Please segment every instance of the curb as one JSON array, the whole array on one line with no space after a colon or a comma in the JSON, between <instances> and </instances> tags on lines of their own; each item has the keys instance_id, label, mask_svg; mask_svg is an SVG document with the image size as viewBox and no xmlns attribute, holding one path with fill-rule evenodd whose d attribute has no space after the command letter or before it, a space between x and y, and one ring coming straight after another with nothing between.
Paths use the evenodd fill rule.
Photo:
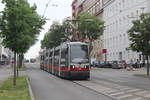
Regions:
<instances>
[{"instance_id":1,"label":"curb","mask_svg":"<svg viewBox=\"0 0 150 100\"><path fill-rule=\"evenodd\" d=\"M31 95L31 100L35 100L35 98L33 94L33 93L30 82L29 83L29 78L25 79L27 80L29 91L30 97Z\"/></svg>"}]
</instances>

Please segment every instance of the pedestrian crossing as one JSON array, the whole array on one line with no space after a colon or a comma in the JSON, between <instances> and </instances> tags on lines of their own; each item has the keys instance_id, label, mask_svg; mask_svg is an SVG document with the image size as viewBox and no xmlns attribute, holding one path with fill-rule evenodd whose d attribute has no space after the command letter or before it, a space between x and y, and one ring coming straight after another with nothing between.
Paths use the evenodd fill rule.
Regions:
<instances>
[{"instance_id":1,"label":"pedestrian crossing","mask_svg":"<svg viewBox=\"0 0 150 100\"><path fill-rule=\"evenodd\" d=\"M100 82L86 81L75 81L75 83L77 83L83 86L91 89L97 92L104 94L113 98L117 100L150 100L150 91L137 88L130 87L128 86L124 86L113 83L100 80Z\"/></svg>"}]
</instances>

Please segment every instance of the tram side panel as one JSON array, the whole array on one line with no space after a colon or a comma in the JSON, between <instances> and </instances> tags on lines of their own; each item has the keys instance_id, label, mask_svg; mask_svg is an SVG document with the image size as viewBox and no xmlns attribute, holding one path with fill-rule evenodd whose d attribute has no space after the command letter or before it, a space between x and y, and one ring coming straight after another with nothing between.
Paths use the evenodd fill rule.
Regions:
<instances>
[{"instance_id":1,"label":"tram side panel","mask_svg":"<svg viewBox=\"0 0 150 100\"><path fill-rule=\"evenodd\" d=\"M61 53L61 61L60 65L61 69L60 67L60 73L61 77L68 78L69 78L70 74L69 75L69 70L68 59L69 61L68 56L68 51L67 46L66 48L62 48Z\"/></svg>"},{"instance_id":2,"label":"tram side panel","mask_svg":"<svg viewBox=\"0 0 150 100\"><path fill-rule=\"evenodd\" d=\"M40 62L40 69L44 70L43 69L43 55L41 53Z\"/></svg>"},{"instance_id":3,"label":"tram side panel","mask_svg":"<svg viewBox=\"0 0 150 100\"><path fill-rule=\"evenodd\" d=\"M49 73L52 73L52 51L50 51L49 58Z\"/></svg>"},{"instance_id":4,"label":"tram side panel","mask_svg":"<svg viewBox=\"0 0 150 100\"><path fill-rule=\"evenodd\" d=\"M46 70L48 73L49 69L49 50L47 50L46 53Z\"/></svg>"}]
</instances>

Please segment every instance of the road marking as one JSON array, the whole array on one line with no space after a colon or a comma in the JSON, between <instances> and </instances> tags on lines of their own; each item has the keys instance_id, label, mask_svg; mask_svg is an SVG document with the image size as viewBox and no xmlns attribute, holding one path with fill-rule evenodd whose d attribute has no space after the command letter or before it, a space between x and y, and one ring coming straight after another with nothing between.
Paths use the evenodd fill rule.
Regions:
<instances>
[{"instance_id":1,"label":"road marking","mask_svg":"<svg viewBox=\"0 0 150 100\"><path fill-rule=\"evenodd\" d=\"M109 94L113 96L118 95L125 94L125 92L119 92L115 93Z\"/></svg>"},{"instance_id":2,"label":"road marking","mask_svg":"<svg viewBox=\"0 0 150 100\"><path fill-rule=\"evenodd\" d=\"M139 91L141 92L137 92L134 94L141 96L143 96L143 94L148 93L150 92L146 91Z\"/></svg>"},{"instance_id":3,"label":"road marking","mask_svg":"<svg viewBox=\"0 0 150 100\"><path fill-rule=\"evenodd\" d=\"M138 98L129 99L132 100L143 100L143 98L141 97L136 97Z\"/></svg>"},{"instance_id":4,"label":"road marking","mask_svg":"<svg viewBox=\"0 0 150 100\"><path fill-rule=\"evenodd\" d=\"M134 95L127 94L125 95L123 95L116 98L121 99L133 96Z\"/></svg>"},{"instance_id":5,"label":"road marking","mask_svg":"<svg viewBox=\"0 0 150 100\"><path fill-rule=\"evenodd\" d=\"M146 93L148 94L144 94L143 97L145 97L150 98L150 93Z\"/></svg>"},{"instance_id":6,"label":"road marking","mask_svg":"<svg viewBox=\"0 0 150 100\"><path fill-rule=\"evenodd\" d=\"M133 92L142 91L139 89L132 89L130 90L125 91L127 92Z\"/></svg>"},{"instance_id":7,"label":"road marking","mask_svg":"<svg viewBox=\"0 0 150 100\"><path fill-rule=\"evenodd\" d=\"M103 81L97 83L97 84L91 81L74 81L77 83L92 89L92 90L96 90L95 91L103 93L111 97L121 100L144 100L144 96L145 98L149 98L148 100L150 100L150 95L150 91L140 89L136 88L128 87L129 86L124 86L118 85L117 87L117 84L107 82L103 82Z\"/></svg>"},{"instance_id":8,"label":"road marking","mask_svg":"<svg viewBox=\"0 0 150 100\"><path fill-rule=\"evenodd\" d=\"M110 90L106 92L106 93L110 94L118 91L119 90L113 89Z\"/></svg>"},{"instance_id":9,"label":"road marking","mask_svg":"<svg viewBox=\"0 0 150 100\"><path fill-rule=\"evenodd\" d=\"M124 88L120 88L120 90L124 90L123 91L132 89L133 88L125 87Z\"/></svg>"}]
</instances>

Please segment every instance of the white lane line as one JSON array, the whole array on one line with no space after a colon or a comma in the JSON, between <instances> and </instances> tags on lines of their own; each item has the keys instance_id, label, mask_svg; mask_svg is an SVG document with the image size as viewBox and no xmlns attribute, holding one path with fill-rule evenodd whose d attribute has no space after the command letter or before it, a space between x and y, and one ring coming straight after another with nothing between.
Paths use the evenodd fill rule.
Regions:
<instances>
[{"instance_id":1,"label":"white lane line","mask_svg":"<svg viewBox=\"0 0 150 100\"><path fill-rule=\"evenodd\" d=\"M148 93L150 92L147 91L139 91L141 92L137 92L134 94L142 96L143 94Z\"/></svg>"},{"instance_id":2,"label":"white lane line","mask_svg":"<svg viewBox=\"0 0 150 100\"><path fill-rule=\"evenodd\" d=\"M111 94L119 91L120 90L112 89L108 91L106 91L106 93Z\"/></svg>"},{"instance_id":3,"label":"white lane line","mask_svg":"<svg viewBox=\"0 0 150 100\"><path fill-rule=\"evenodd\" d=\"M116 95L121 95L126 93L124 92L116 92L118 93L113 93L109 95L115 96Z\"/></svg>"},{"instance_id":4,"label":"white lane line","mask_svg":"<svg viewBox=\"0 0 150 100\"><path fill-rule=\"evenodd\" d=\"M142 91L139 89L133 89L125 91L126 92L133 92Z\"/></svg>"},{"instance_id":5,"label":"white lane line","mask_svg":"<svg viewBox=\"0 0 150 100\"><path fill-rule=\"evenodd\" d=\"M126 91L127 90L131 90L133 88L126 87L124 88L120 88L120 90Z\"/></svg>"},{"instance_id":6,"label":"white lane line","mask_svg":"<svg viewBox=\"0 0 150 100\"><path fill-rule=\"evenodd\" d=\"M143 94L143 97L146 97L150 99L150 93L146 93L148 94Z\"/></svg>"},{"instance_id":7,"label":"white lane line","mask_svg":"<svg viewBox=\"0 0 150 100\"><path fill-rule=\"evenodd\" d=\"M116 98L121 99L133 96L134 95L127 94L125 95L123 95Z\"/></svg>"},{"instance_id":8,"label":"white lane line","mask_svg":"<svg viewBox=\"0 0 150 100\"><path fill-rule=\"evenodd\" d=\"M128 99L131 100L143 100L143 98L141 97L136 97L138 98Z\"/></svg>"}]
</instances>

